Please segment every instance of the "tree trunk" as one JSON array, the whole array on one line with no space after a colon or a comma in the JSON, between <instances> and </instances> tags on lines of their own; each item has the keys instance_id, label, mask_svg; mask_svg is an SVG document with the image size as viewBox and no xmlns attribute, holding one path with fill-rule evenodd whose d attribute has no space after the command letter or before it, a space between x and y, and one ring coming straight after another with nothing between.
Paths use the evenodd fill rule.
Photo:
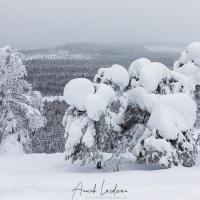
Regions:
<instances>
[{"instance_id":1,"label":"tree trunk","mask_svg":"<svg viewBox=\"0 0 200 200\"><path fill-rule=\"evenodd\" d=\"M97 162L97 166L96 164L97 169L101 169L101 161Z\"/></svg>"}]
</instances>

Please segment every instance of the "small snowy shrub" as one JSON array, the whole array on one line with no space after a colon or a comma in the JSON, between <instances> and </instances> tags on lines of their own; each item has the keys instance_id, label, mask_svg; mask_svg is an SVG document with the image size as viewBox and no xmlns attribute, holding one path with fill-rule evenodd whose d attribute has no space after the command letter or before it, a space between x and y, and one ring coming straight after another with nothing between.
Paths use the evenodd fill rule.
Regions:
<instances>
[{"instance_id":1,"label":"small snowy shrub","mask_svg":"<svg viewBox=\"0 0 200 200\"><path fill-rule=\"evenodd\" d=\"M0 108L1 112L0 125L0 153L18 153L22 152L31 153L31 144L29 135L30 131L34 131L41 127L43 127L45 123L45 119L41 113L43 110L43 101L41 96L39 92L33 90L31 86L23 79L27 72L25 66L22 61L22 54L18 53L15 49L13 49L9 46L0 49Z\"/></svg>"}]
</instances>

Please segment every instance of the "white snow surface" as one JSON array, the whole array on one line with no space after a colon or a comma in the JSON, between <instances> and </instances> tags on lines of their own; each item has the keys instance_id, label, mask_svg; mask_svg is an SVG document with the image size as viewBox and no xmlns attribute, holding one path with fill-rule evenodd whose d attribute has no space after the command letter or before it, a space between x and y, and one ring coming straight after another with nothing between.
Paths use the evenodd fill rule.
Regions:
<instances>
[{"instance_id":1,"label":"white snow surface","mask_svg":"<svg viewBox=\"0 0 200 200\"><path fill-rule=\"evenodd\" d=\"M0 155L6 154L10 155L9 154L13 155L18 154L24 154L23 146L22 145L18 140L18 135L16 132L15 134L11 134L7 135L7 137L1 142L0 149Z\"/></svg>"},{"instance_id":2,"label":"white snow surface","mask_svg":"<svg viewBox=\"0 0 200 200\"><path fill-rule=\"evenodd\" d=\"M185 74L184 75L192 78L195 84L196 85L200 85L200 66L195 65L194 63L188 62L187 64L183 65L184 66L177 68L176 66L176 62L174 66L174 71L175 71L181 74Z\"/></svg>"},{"instance_id":3,"label":"white snow surface","mask_svg":"<svg viewBox=\"0 0 200 200\"><path fill-rule=\"evenodd\" d=\"M98 121L101 115L105 113L106 111L107 105L105 101L100 97L96 94L91 94L87 96L85 102L85 109L86 107L88 117L93 120Z\"/></svg>"},{"instance_id":4,"label":"white snow surface","mask_svg":"<svg viewBox=\"0 0 200 200\"><path fill-rule=\"evenodd\" d=\"M157 165L140 165L134 163L135 159L132 155L128 156L131 162L125 162L124 168L118 172L110 172L103 168L102 170L96 169L94 165L90 165L80 166L79 162L73 164L69 161L64 161L64 154L60 153L54 154L35 154L11 156L0 156L0 200L67 200L72 199L73 192L72 191L81 181L83 184L83 189L93 189L96 183L96 193L83 193L77 192L74 197L74 200L97 199L111 199L144 200L200 200L200 173L197 172L200 170L200 160L198 157L196 166L189 168L181 167L173 167L169 169L162 169ZM122 194L106 194L101 197L100 193L103 180L105 180L103 191L107 189L113 189L117 183L117 189L125 189L129 192Z\"/></svg>"},{"instance_id":5,"label":"white snow surface","mask_svg":"<svg viewBox=\"0 0 200 200\"><path fill-rule=\"evenodd\" d=\"M132 62L129 68L129 73L130 77L134 78L138 78L141 70L143 66L144 67L147 63L148 64L152 62L148 59L146 58L142 58L138 59Z\"/></svg>"},{"instance_id":6,"label":"white snow surface","mask_svg":"<svg viewBox=\"0 0 200 200\"><path fill-rule=\"evenodd\" d=\"M128 103L136 104L143 110L147 109L147 111L149 111L151 113L153 107L158 98L158 96L154 94L147 94L147 93L144 88L140 87L136 87L138 88L135 88L131 90L127 93L127 103L130 104Z\"/></svg>"},{"instance_id":7,"label":"white snow surface","mask_svg":"<svg viewBox=\"0 0 200 200\"><path fill-rule=\"evenodd\" d=\"M98 74L101 75L103 75L102 81L110 80L110 81L114 82L114 83L122 88L124 88L128 85L129 81L129 74L127 70L122 66L120 65L114 64L112 67L108 68L101 68L98 70Z\"/></svg>"},{"instance_id":8,"label":"white snow surface","mask_svg":"<svg viewBox=\"0 0 200 200\"><path fill-rule=\"evenodd\" d=\"M148 93L155 91L157 89L158 85L161 81L161 80L165 78L168 79L170 78L170 74L168 68L164 65L160 63L156 62L153 62L146 65L141 69L139 79L140 85L141 85L145 88Z\"/></svg>"},{"instance_id":9,"label":"white snow surface","mask_svg":"<svg viewBox=\"0 0 200 200\"><path fill-rule=\"evenodd\" d=\"M169 139L173 139L173 140L177 139L177 135L182 131L190 130L193 127L196 120L196 114L197 108L195 103L191 97L185 93L175 93L177 94L172 94L160 96L157 101L154 105L151 115L149 119L148 126L153 129L154 128L159 131L159 134L164 138Z\"/></svg>"},{"instance_id":10,"label":"white snow surface","mask_svg":"<svg viewBox=\"0 0 200 200\"><path fill-rule=\"evenodd\" d=\"M74 106L79 110L81 111L85 111L86 110L85 106L85 102L86 96L90 94L94 94L95 91L93 83L89 80L84 78L76 78L78 79L74 79L69 82L68 83L65 87L64 90L64 98L67 104Z\"/></svg>"},{"instance_id":11,"label":"white snow surface","mask_svg":"<svg viewBox=\"0 0 200 200\"><path fill-rule=\"evenodd\" d=\"M97 90L95 94L101 98L105 101L107 106L115 100L116 96L114 90L109 86L105 84L93 84L96 86Z\"/></svg>"}]
</instances>

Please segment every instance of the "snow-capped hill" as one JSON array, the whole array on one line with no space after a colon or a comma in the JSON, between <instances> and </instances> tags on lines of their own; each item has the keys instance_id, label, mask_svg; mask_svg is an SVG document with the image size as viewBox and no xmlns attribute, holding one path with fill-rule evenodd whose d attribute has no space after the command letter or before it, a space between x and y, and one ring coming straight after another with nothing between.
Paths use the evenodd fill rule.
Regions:
<instances>
[{"instance_id":1,"label":"snow-capped hill","mask_svg":"<svg viewBox=\"0 0 200 200\"><path fill-rule=\"evenodd\" d=\"M39 53L29 54L25 55L24 59L27 60L63 60L68 59L81 60L85 60L92 59L92 56L88 54L83 54L79 53L75 54L72 54L66 50L60 50L54 53Z\"/></svg>"}]
</instances>

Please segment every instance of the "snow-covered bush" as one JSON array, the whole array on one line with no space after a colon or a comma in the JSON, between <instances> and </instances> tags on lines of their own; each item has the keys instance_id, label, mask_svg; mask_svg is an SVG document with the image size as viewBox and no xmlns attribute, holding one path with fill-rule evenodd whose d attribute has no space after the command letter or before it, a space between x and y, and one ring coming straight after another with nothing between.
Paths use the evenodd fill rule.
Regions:
<instances>
[{"instance_id":1,"label":"snow-covered bush","mask_svg":"<svg viewBox=\"0 0 200 200\"><path fill-rule=\"evenodd\" d=\"M99 168L102 158L102 152L112 152L116 147L116 138L120 136L121 129L114 121L116 114L110 111L109 107L111 103L115 100L115 93L111 87L107 85L103 84L94 84L88 80L83 78L82 79L78 78L79 79L74 79L67 84L64 90L64 99L70 106L67 110L63 120L63 125L65 126L66 150L66 159L72 159L72 163L76 160L81 160L83 165L84 165L86 161L96 163Z\"/></svg>"},{"instance_id":2,"label":"snow-covered bush","mask_svg":"<svg viewBox=\"0 0 200 200\"><path fill-rule=\"evenodd\" d=\"M176 165L180 163L184 166L189 167L195 165L196 154L197 152L195 143L192 137L193 130L196 119L196 105L192 98L188 95L184 93L175 93L177 94L172 94L160 96L153 104L153 106L150 112L150 116L143 134L136 143L135 147L133 149L134 154L136 155L139 162L158 162L165 167L169 167L173 164ZM148 109L149 104L146 105L146 110L150 110ZM145 99L148 101L148 98Z\"/></svg>"},{"instance_id":3,"label":"snow-covered bush","mask_svg":"<svg viewBox=\"0 0 200 200\"><path fill-rule=\"evenodd\" d=\"M43 110L43 101L41 96L39 92L33 90L31 86L22 78L27 74L25 66L22 61L22 54L18 53L16 50L11 48L9 45L5 47L0 49L0 108L1 112L0 125L0 153L18 153L22 152L31 153L31 146L29 134L31 130L32 131L44 126L45 120L41 113Z\"/></svg>"}]
</instances>

